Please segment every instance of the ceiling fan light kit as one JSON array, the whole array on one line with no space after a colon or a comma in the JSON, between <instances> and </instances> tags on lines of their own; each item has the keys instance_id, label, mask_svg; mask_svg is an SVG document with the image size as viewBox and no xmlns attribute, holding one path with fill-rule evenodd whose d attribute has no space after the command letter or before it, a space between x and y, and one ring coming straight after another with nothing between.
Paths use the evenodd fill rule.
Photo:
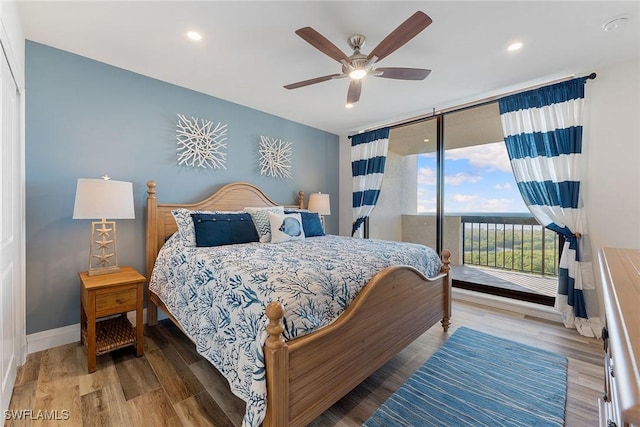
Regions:
<instances>
[{"instance_id":1,"label":"ceiling fan light kit","mask_svg":"<svg viewBox=\"0 0 640 427\"><path fill-rule=\"evenodd\" d=\"M383 67L373 68L376 63L397 50L426 28L433 20L423 12L418 11L401 24L384 39L367 55L360 52L365 43L366 37L360 34L353 35L347 40L354 53L349 57L331 42L311 27L300 28L296 34L320 51L342 64L342 73L323 76L283 86L288 89L294 89L335 79L349 77L351 81L348 88L346 108L350 108L359 101L362 87L362 79L368 75L392 79L407 80L423 80L430 74L431 70L415 68Z\"/></svg>"}]
</instances>

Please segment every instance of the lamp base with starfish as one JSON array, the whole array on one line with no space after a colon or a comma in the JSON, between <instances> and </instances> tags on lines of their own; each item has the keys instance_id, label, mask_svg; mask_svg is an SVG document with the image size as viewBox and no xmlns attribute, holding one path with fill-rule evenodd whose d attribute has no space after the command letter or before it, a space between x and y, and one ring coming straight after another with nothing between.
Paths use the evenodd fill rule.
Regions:
<instances>
[{"instance_id":1,"label":"lamp base with starfish","mask_svg":"<svg viewBox=\"0 0 640 427\"><path fill-rule=\"evenodd\" d=\"M92 229L90 246L88 275L91 276L112 273L120 271L118 264L116 241L116 225L115 221L106 221L106 219L92 222Z\"/></svg>"}]
</instances>

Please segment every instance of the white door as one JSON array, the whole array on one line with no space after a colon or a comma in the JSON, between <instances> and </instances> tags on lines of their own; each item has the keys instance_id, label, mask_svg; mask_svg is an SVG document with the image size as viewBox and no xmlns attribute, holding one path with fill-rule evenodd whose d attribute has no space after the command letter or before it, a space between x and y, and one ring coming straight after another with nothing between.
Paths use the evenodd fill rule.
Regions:
<instances>
[{"instance_id":1,"label":"white door","mask_svg":"<svg viewBox=\"0 0 640 427\"><path fill-rule=\"evenodd\" d=\"M22 283L23 277L21 271L22 234L21 229L23 223L22 206L23 201L21 188L22 164L22 155L19 131L19 107L16 86L4 54L0 48L0 134L2 145L0 152L0 324L0 368L1 404L0 408L3 412L8 407L16 377L17 368L21 363L23 349L22 344L24 332L21 318L23 311L20 305L22 300Z\"/></svg>"}]
</instances>

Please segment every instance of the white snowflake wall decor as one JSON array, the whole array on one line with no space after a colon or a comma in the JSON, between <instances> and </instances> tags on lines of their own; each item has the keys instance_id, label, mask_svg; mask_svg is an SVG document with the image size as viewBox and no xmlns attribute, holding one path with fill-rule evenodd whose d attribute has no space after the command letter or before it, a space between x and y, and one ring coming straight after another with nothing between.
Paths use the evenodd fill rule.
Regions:
<instances>
[{"instance_id":1,"label":"white snowflake wall decor","mask_svg":"<svg viewBox=\"0 0 640 427\"><path fill-rule=\"evenodd\" d=\"M226 169L226 139L227 125L219 123L213 129L213 122L203 119L194 118L188 119L184 115L178 114L177 133L177 144L178 164L195 167L210 168L222 168Z\"/></svg>"},{"instance_id":2,"label":"white snowflake wall decor","mask_svg":"<svg viewBox=\"0 0 640 427\"><path fill-rule=\"evenodd\" d=\"M260 172L262 175L281 178L292 178L291 171L292 142L274 138L270 138L265 136L261 136L259 149L260 157Z\"/></svg>"}]
</instances>

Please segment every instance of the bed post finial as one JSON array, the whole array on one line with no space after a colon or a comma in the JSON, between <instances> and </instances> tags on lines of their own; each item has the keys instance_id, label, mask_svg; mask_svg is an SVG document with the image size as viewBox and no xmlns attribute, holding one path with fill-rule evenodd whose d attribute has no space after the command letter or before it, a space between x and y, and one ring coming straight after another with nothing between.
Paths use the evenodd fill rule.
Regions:
<instances>
[{"instance_id":1,"label":"bed post finial","mask_svg":"<svg viewBox=\"0 0 640 427\"><path fill-rule=\"evenodd\" d=\"M266 347L273 349L277 349L283 347L285 342L284 338L282 334L284 330L282 323L282 319L284 312L281 302L275 301L268 304L266 308L266 314L269 319L269 322L266 328L269 335L266 341Z\"/></svg>"},{"instance_id":2,"label":"bed post finial","mask_svg":"<svg viewBox=\"0 0 640 427\"><path fill-rule=\"evenodd\" d=\"M298 205L300 209L304 209L304 191L299 191L298 194Z\"/></svg>"},{"instance_id":3,"label":"bed post finial","mask_svg":"<svg viewBox=\"0 0 640 427\"><path fill-rule=\"evenodd\" d=\"M156 182L151 180L147 182L148 191L147 189L148 197L149 198L155 198L156 190Z\"/></svg>"},{"instance_id":4,"label":"bed post finial","mask_svg":"<svg viewBox=\"0 0 640 427\"><path fill-rule=\"evenodd\" d=\"M442 252L442 260L443 264L442 268L442 272L447 273L450 271L450 262L451 253L449 250L445 249Z\"/></svg>"}]
</instances>

